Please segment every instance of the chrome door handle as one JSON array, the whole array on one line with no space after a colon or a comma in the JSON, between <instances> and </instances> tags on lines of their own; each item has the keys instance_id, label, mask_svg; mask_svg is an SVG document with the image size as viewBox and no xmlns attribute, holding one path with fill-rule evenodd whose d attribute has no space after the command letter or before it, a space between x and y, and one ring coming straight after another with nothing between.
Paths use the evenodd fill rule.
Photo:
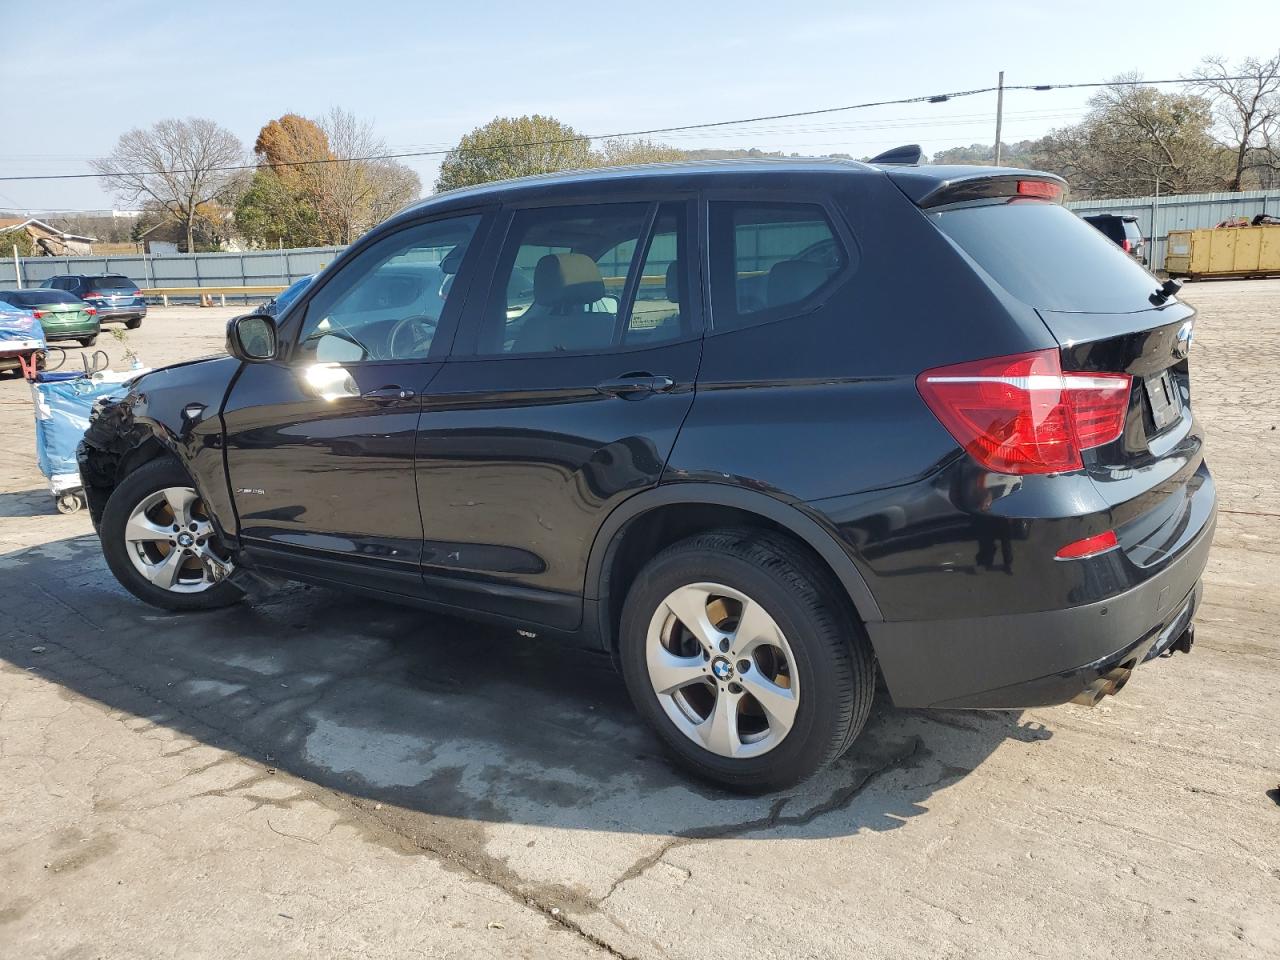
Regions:
<instances>
[{"instance_id":1,"label":"chrome door handle","mask_svg":"<svg viewBox=\"0 0 1280 960\"><path fill-rule=\"evenodd\" d=\"M634 397L670 391L674 386L673 378L665 376L654 376L646 374L635 374L604 381L597 385L597 390L606 394L621 397Z\"/></svg>"},{"instance_id":2,"label":"chrome door handle","mask_svg":"<svg viewBox=\"0 0 1280 960\"><path fill-rule=\"evenodd\" d=\"M415 391L396 385L388 385L365 392L361 395L361 399L372 401L376 403L387 403L402 400L412 399L415 395Z\"/></svg>"}]
</instances>

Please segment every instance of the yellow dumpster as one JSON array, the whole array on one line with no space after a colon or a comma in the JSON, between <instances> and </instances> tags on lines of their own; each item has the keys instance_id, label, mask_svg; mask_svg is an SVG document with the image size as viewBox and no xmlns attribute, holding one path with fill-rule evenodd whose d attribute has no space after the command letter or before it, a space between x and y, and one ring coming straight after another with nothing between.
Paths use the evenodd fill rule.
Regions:
<instances>
[{"instance_id":1,"label":"yellow dumpster","mask_svg":"<svg viewBox=\"0 0 1280 960\"><path fill-rule=\"evenodd\" d=\"M1169 233L1165 269L1169 275L1198 279L1204 277L1257 277L1280 274L1280 224L1173 231Z\"/></svg>"}]
</instances>

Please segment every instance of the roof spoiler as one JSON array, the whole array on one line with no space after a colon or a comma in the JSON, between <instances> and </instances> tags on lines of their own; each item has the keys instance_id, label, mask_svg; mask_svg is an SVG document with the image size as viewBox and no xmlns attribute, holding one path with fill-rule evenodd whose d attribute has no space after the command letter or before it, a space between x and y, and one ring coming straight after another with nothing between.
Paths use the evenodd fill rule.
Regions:
<instances>
[{"instance_id":1,"label":"roof spoiler","mask_svg":"<svg viewBox=\"0 0 1280 960\"><path fill-rule=\"evenodd\" d=\"M919 165L922 161L924 156L921 146L917 144L910 144L893 148L874 157L868 163L873 164L902 165Z\"/></svg>"},{"instance_id":2,"label":"roof spoiler","mask_svg":"<svg viewBox=\"0 0 1280 960\"><path fill-rule=\"evenodd\" d=\"M957 167L948 168L932 167L918 169L907 168L891 169L885 171L903 193L918 206L926 208L967 201L995 199L1032 199L1063 203L1067 182L1057 175L1036 171L1016 171L1005 168Z\"/></svg>"}]
</instances>

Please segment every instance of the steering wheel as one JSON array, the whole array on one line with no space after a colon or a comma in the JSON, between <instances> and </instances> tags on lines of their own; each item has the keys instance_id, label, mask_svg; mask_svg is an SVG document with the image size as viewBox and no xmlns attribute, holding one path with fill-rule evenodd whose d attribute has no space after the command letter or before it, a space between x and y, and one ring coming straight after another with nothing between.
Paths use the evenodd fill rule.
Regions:
<instances>
[{"instance_id":1,"label":"steering wheel","mask_svg":"<svg viewBox=\"0 0 1280 960\"><path fill-rule=\"evenodd\" d=\"M390 330L387 341L389 359L408 359L425 357L435 334L438 319L427 315L412 315L397 321ZM399 342L402 336L408 337L407 349L402 349Z\"/></svg>"}]
</instances>

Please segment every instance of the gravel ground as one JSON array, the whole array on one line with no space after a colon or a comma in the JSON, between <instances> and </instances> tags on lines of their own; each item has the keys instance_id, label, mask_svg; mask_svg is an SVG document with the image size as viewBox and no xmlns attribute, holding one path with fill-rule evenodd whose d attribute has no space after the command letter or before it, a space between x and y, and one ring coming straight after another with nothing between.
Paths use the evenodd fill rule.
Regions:
<instances>
[{"instance_id":1,"label":"gravel ground","mask_svg":"<svg viewBox=\"0 0 1280 960\"><path fill-rule=\"evenodd\" d=\"M1280 608L1280 280L1192 284L1184 293L1201 311L1193 356L1195 404L1206 427L1222 508L1194 653L1148 664L1121 694L1092 710L1073 706L1018 712L908 712L879 704L859 744L834 768L800 790L761 799L734 798L687 782L672 770L628 706L620 680L599 660L489 629L301 586L220 613L176 618L139 605L109 578L86 515L58 516L34 464L29 391L21 381L0 375L0 956L13 957L620 957L719 958L1065 957L1274 958L1280 954L1280 804L1267 794L1280 783L1280 652L1273 625ZM219 351L227 309L156 308L130 341L154 365Z\"/></svg>"}]
</instances>

